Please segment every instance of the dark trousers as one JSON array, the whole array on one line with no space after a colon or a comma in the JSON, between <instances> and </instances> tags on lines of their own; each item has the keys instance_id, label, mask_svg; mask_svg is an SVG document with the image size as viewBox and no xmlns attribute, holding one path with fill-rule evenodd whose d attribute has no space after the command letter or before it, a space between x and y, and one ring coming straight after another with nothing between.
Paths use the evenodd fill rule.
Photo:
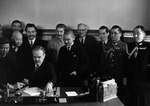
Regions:
<instances>
[{"instance_id":1,"label":"dark trousers","mask_svg":"<svg viewBox=\"0 0 150 106\"><path fill-rule=\"evenodd\" d=\"M136 86L137 92L136 91L137 95L136 102L136 106L150 106L150 84L141 84Z\"/></svg>"}]
</instances>

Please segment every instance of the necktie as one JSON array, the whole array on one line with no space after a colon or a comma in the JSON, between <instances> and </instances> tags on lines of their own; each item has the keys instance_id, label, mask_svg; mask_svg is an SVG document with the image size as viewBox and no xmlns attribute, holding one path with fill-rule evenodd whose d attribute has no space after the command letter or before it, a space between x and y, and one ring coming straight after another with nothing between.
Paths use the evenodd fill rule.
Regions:
<instances>
[{"instance_id":1,"label":"necktie","mask_svg":"<svg viewBox=\"0 0 150 106\"><path fill-rule=\"evenodd\" d=\"M81 40L81 44L84 44L84 39L82 38Z\"/></svg>"},{"instance_id":2,"label":"necktie","mask_svg":"<svg viewBox=\"0 0 150 106\"><path fill-rule=\"evenodd\" d=\"M38 63L35 67L35 71L37 71L39 67L39 65Z\"/></svg>"},{"instance_id":3,"label":"necktie","mask_svg":"<svg viewBox=\"0 0 150 106\"><path fill-rule=\"evenodd\" d=\"M33 45L33 41L31 39L30 44L32 48Z\"/></svg>"},{"instance_id":4,"label":"necktie","mask_svg":"<svg viewBox=\"0 0 150 106\"><path fill-rule=\"evenodd\" d=\"M35 68L33 72L33 76L32 77L33 79L37 77L36 76L39 66L37 63L35 66Z\"/></svg>"}]
</instances>

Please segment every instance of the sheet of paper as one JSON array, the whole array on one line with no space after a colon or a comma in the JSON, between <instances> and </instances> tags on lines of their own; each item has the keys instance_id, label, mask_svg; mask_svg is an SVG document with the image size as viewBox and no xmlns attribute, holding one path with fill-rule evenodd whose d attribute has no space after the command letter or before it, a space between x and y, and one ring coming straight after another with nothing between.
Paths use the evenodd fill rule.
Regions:
<instances>
[{"instance_id":1,"label":"sheet of paper","mask_svg":"<svg viewBox=\"0 0 150 106\"><path fill-rule=\"evenodd\" d=\"M59 103L67 103L67 99L65 98L59 98Z\"/></svg>"},{"instance_id":2,"label":"sheet of paper","mask_svg":"<svg viewBox=\"0 0 150 106\"><path fill-rule=\"evenodd\" d=\"M65 94L66 92L67 96L77 96L78 94L74 91L66 91Z\"/></svg>"},{"instance_id":3,"label":"sheet of paper","mask_svg":"<svg viewBox=\"0 0 150 106\"><path fill-rule=\"evenodd\" d=\"M33 88L28 88L23 91L31 96L39 96L41 91L40 89L36 87L31 87Z\"/></svg>"}]
</instances>

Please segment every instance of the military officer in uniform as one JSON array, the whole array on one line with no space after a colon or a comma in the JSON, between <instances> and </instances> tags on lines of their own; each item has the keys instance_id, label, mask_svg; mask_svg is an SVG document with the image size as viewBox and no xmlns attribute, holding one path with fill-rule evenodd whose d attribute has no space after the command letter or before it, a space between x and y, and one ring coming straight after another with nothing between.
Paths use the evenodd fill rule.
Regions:
<instances>
[{"instance_id":1,"label":"military officer in uniform","mask_svg":"<svg viewBox=\"0 0 150 106\"><path fill-rule=\"evenodd\" d=\"M111 28L110 33L111 41L109 42L112 42L108 44L108 47L110 48L104 49L104 55L102 59L104 66L102 68L104 72L104 74L106 74L110 76L115 79L116 82L118 86L118 96L122 101L123 96L122 94L123 90L122 89L126 83L125 70L126 72L125 68L126 60L127 56L126 58L126 52L127 44L121 41L120 39L122 35L122 30L120 26L116 25L115 25Z\"/></svg>"}]
</instances>

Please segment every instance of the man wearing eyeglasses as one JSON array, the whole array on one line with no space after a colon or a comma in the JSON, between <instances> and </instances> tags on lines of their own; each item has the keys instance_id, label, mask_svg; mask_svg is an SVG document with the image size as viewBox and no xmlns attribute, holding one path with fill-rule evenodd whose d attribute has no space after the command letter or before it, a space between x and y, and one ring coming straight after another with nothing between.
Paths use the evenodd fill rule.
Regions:
<instances>
[{"instance_id":1,"label":"man wearing eyeglasses","mask_svg":"<svg viewBox=\"0 0 150 106\"><path fill-rule=\"evenodd\" d=\"M81 23L77 25L77 30L78 34L75 39L75 43L82 45L87 53L87 54L89 58L90 63L89 70L85 73L85 77L90 74L95 72L97 69L97 64L96 66L97 62L97 59L95 55L97 48L97 42L95 38L94 37L87 34L88 30L88 26L86 24L82 23Z\"/></svg>"},{"instance_id":2,"label":"man wearing eyeglasses","mask_svg":"<svg viewBox=\"0 0 150 106\"><path fill-rule=\"evenodd\" d=\"M123 88L125 84L126 86L125 70L126 72L125 68L126 62L125 64L127 57L126 52L126 48L127 44L121 41L122 31L121 27L117 25L115 25L111 28L110 32L111 42L109 45L110 48L109 49L104 51L105 53L105 55L103 59L104 66L103 68L106 74L110 75L113 79L114 78L118 86L118 96L122 101L124 96L122 94L123 90L121 89Z\"/></svg>"}]
</instances>

